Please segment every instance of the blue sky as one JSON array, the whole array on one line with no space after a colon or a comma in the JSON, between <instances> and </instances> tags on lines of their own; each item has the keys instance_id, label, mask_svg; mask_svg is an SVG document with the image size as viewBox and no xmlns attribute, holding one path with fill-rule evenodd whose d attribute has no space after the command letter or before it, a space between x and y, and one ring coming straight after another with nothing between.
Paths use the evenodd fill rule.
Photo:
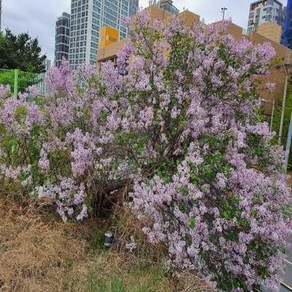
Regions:
<instances>
[{"instance_id":1,"label":"blue sky","mask_svg":"<svg viewBox=\"0 0 292 292\"><path fill-rule=\"evenodd\" d=\"M53 59L54 50L55 24L57 17L61 15L63 11L70 12L70 0L2 0L2 29L9 28L15 33L27 32L34 37L38 37L44 53L46 53L49 59ZM251 0L174 0L174 5L178 7L180 10L187 9L201 16L207 23L216 21L222 19L221 8L223 7L227 7L226 18L232 18L233 22L245 28L246 28L249 8L250 3L254 1ZM140 0L140 6L144 8L148 6L149 0ZM281 0L282 3L286 5L287 0Z\"/></svg>"}]
</instances>

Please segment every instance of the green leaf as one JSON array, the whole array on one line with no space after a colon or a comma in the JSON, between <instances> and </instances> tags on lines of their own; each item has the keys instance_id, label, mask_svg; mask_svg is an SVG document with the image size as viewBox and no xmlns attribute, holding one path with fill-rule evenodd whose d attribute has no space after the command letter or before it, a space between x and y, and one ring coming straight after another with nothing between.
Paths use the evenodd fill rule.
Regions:
<instances>
[{"instance_id":1,"label":"green leaf","mask_svg":"<svg viewBox=\"0 0 292 292\"><path fill-rule=\"evenodd\" d=\"M196 225L196 219L193 215L193 218L192 216L190 220L189 227L192 229L194 229Z\"/></svg>"}]
</instances>

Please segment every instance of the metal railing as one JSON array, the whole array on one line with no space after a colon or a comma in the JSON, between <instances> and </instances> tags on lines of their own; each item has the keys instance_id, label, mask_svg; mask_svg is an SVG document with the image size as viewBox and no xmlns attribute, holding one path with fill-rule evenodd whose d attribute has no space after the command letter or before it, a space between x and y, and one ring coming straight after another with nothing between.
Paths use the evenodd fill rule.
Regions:
<instances>
[{"instance_id":1,"label":"metal railing","mask_svg":"<svg viewBox=\"0 0 292 292\"><path fill-rule=\"evenodd\" d=\"M34 86L40 89L41 94L44 95L46 92L46 88L44 80L45 80L45 73L39 73L41 74L35 73L25 72L18 69L0 69L0 84L3 85L9 85L11 89L11 91L15 97L18 96L19 93L23 92L27 92L27 91L30 86Z\"/></svg>"}]
</instances>

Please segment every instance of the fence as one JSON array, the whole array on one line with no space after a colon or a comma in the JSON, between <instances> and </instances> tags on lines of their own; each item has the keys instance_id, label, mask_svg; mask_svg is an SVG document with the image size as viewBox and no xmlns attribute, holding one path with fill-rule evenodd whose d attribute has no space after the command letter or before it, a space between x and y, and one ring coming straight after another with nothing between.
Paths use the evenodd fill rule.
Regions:
<instances>
[{"instance_id":1,"label":"fence","mask_svg":"<svg viewBox=\"0 0 292 292\"><path fill-rule=\"evenodd\" d=\"M44 80L45 80L45 73L36 74L36 73L25 72L17 69L0 69L0 84L3 85L9 85L14 96L16 96L21 92L26 92L29 86L34 86L39 88L42 95L46 94L46 88Z\"/></svg>"}]
</instances>

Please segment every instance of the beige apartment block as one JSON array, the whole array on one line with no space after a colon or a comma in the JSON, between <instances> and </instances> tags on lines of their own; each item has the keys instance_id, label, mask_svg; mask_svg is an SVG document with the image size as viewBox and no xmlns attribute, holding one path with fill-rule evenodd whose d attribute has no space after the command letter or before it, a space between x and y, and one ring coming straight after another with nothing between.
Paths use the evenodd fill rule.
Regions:
<instances>
[{"instance_id":1,"label":"beige apartment block","mask_svg":"<svg viewBox=\"0 0 292 292\"><path fill-rule=\"evenodd\" d=\"M118 42L116 42L110 45L110 46L99 48L97 54L97 62L98 66L102 63L108 61L115 61L116 60L118 51L122 49L125 45L126 44L126 40L125 39Z\"/></svg>"},{"instance_id":2,"label":"beige apartment block","mask_svg":"<svg viewBox=\"0 0 292 292\"><path fill-rule=\"evenodd\" d=\"M271 22L269 23L265 23L259 26L258 25L257 33L277 43L281 43L282 28L281 26L275 23Z\"/></svg>"},{"instance_id":3,"label":"beige apartment block","mask_svg":"<svg viewBox=\"0 0 292 292\"><path fill-rule=\"evenodd\" d=\"M266 106L269 113L271 109L273 101L277 102L278 98L284 95L285 80L286 74L283 66L277 68L276 64L288 64L286 63L292 64L292 50L282 45L277 42L271 40L260 34L256 32L250 32L248 36L249 40L255 44L270 43L274 49L276 53L275 59L275 65L273 65L270 71L272 73L264 79L267 82L275 83L276 85L275 91L272 93L266 90L262 89L259 93L260 96L267 101Z\"/></svg>"},{"instance_id":4,"label":"beige apartment block","mask_svg":"<svg viewBox=\"0 0 292 292\"><path fill-rule=\"evenodd\" d=\"M243 28L242 28L239 26L233 23L231 23L227 28L227 30L226 30L228 34L231 34L236 41L240 41L242 39L243 35Z\"/></svg>"},{"instance_id":5,"label":"beige apartment block","mask_svg":"<svg viewBox=\"0 0 292 292\"><path fill-rule=\"evenodd\" d=\"M188 10L184 10L184 11L178 14L178 16L182 21L186 27L192 27L195 23L199 23L200 21L200 16Z\"/></svg>"},{"instance_id":6,"label":"beige apartment block","mask_svg":"<svg viewBox=\"0 0 292 292\"><path fill-rule=\"evenodd\" d=\"M155 20L161 20L163 21L173 16L172 15L170 12L169 12L158 7L153 5L154 6L150 6L146 8L145 7L145 12L146 10L152 22Z\"/></svg>"},{"instance_id":7,"label":"beige apartment block","mask_svg":"<svg viewBox=\"0 0 292 292\"><path fill-rule=\"evenodd\" d=\"M97 56L97 63L99 64L103 62L108 61L110 60L115 61L117 52L125 45L126 41L122 40L122 41L118 42L106 47L100 48L98 49ZM156 6L151 6L145 9L148 13L152 22L155 20L168 21L171 19L172 15L171 13ZM178 17L182 20L186 27L191 27L195 23L199 23L200 21L200 16L199 16L192 12L187 10L184 11L180 13L179 13Z\"/></svg>"}]
</instances>

